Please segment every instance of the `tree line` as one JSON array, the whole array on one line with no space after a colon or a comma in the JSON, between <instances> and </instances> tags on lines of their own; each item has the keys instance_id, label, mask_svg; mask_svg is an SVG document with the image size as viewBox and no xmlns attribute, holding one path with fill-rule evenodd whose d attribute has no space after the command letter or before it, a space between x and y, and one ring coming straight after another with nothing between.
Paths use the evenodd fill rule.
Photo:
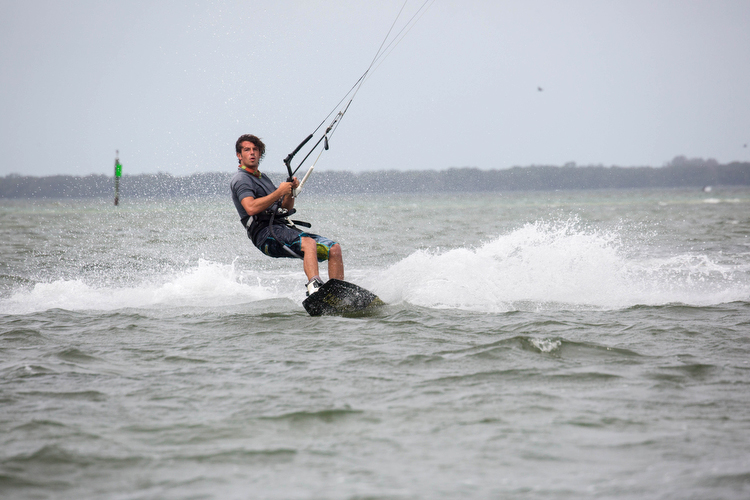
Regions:
<instances>
[{"instance_id":1,"label":"tree line","mask_svg":"<svg viewBox=\"0 0 750 500\"><path fill-rule=\"evenodd\" d=\"M405 171L390 170L359 173L317 170L304 189L310 194L333 194L359 192L374 193L467 192L496 191L659 188L718 186L750 186L750 163L735 162L721 165L714 160L691 159L677 157L663 167L631 167L577 166L571 163L564 166L534 166L495 170L482 170L470 167L452 168L445 170ZM120 182L120 198L199 197L228 196L229 182L234 172L215 172L178 176L163 173L155 174L124 175ZM62 175L38 177L11 174L0 178L0 198L105 198L114 196L113 176L97 175L80 176ZM274 182L282 182L286 176L281 173L268 173Z\"/></svg>"}]
</instances>

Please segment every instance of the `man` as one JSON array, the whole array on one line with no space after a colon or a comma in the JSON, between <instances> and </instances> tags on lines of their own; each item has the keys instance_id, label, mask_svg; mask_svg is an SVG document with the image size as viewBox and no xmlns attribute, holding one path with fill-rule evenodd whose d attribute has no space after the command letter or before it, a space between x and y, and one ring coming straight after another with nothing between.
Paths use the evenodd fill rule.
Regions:
<instances>
[{"instance_id":1,"label":"man","mask_svg":"<svg viewBox=\"0 0 750 500\"><path fill-rule=\"evenodd\" d=\"M277 258L286 257L303 258L303 268L308 280L306 287L308 296L316 291L323 283L319 276L318 261L329 260L328 273L330 279L344 279L344 267L340 244L319 235L303 232L287 219L287 211L292 211L296 199L292 195L294 189L300 185L296 177L290 182L282 182L277 188L269 178L258 170L259 164L265 153L265 145L257 136L247 134L239 137L236 143L236 153L239 163L239 167L230 184L233 201L248 236L256 247L267 255Z\"/></svg>"}]
</instances>

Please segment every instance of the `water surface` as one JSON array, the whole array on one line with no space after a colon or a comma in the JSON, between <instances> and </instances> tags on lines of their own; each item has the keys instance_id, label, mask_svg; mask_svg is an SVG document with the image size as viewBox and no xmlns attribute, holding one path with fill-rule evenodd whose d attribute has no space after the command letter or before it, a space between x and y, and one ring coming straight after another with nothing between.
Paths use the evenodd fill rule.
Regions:
<instances>
[{"instance_id":1,"label":"water surface","mask_svg":"<svg viewBox=\"0 0 750 500\"><path fill-rule=\"evenodd\" d=\"M266 258L246 239L229 199L124 201L119 208L99 200L0 201L0 492L4 498L228 499L617 498L682 498L745 499L750 491L750 190L720 188L709 194L685 190L584 191L401 196L387 195L299 198L299 218L311 221L314 229L343 245L348 279L376 292L389 305L369 317L308 317L302 306L305 281L299 261Z\"/></svg>"}]
</instances>

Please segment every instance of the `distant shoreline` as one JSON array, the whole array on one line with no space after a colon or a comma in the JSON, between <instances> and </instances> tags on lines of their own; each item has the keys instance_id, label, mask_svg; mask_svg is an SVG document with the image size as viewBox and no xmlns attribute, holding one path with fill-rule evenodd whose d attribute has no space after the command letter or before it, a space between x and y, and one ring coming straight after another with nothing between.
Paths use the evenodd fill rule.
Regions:
<instances>
[{"instance_id":1,"label":"distant shoreline","mask_svg":"<svg viewBox=\"0 0 750 500\"><path fill-rule=\"evenodd\" d=\"M421 171L383 171L354 173L346 171L316 171L305 188L308 193L330 194L359 192L381 193L536 191L582 189L614 189L725 186L750 186L750 162L738 162L719 164L713 160L692 160L678 157L665 167L631 167L575 166L571 164L562 167L548 166L515 167L501 170L483 170L468 167ZM113 177L104 175L73 176L61 175L38 177L11 174L0 178L0 198L12 199L35 198L106 198L114 196ZM163 173L155 174L124 175L121 179L120 194L122 198L205 197L229 195L228 183L234 171L226 172L198 173L182 177ZM276 182L283 181L285 176L277 172L268 174Z\"/></svg>"}]
</instances>

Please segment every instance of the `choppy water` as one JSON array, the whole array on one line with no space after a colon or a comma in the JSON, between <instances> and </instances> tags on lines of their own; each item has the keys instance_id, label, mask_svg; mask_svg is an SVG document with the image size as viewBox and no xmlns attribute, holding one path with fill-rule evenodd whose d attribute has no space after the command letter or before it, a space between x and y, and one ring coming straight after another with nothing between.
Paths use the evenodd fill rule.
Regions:
<instances>
[{"instance_id":1,"label":"choppy water","mask_svg":"<svg viewBox=\"0 0 750 500\"><path fill-rule=\"evenodd\" d=\"M251 246L236 219L230 200L128 201L116 208L103 201L0 201L0 493L3 498L219 499L648 498L744 499L750 497L750 189L720 189L708 194L683 190L601 191L415 196L360 196L299 200L300 217L314 222L314 229L343 243L348 279L377 292L390 305L364 318L308 317L301 306L305 282L299 262L266 258Z\"/></svg>"}]
</instances>

